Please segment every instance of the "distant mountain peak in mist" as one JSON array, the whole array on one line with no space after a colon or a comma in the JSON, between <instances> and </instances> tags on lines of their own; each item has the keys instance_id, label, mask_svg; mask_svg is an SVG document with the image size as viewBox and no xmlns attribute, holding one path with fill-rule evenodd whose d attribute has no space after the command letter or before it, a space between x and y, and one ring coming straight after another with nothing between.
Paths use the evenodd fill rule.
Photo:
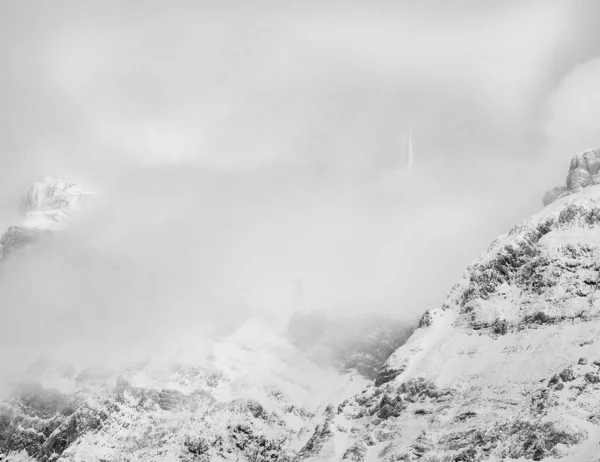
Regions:
<instances>
[{"instance_id":1,"label":"distant mountain peak in mist","mask_svg":"<svg viewBox=\"0 0 600 462\"><path fill-rule=\"evenodd\" d=\"M593 185L600 184L600 148L595 148L578 153L572 158L565 185L556 187L547 192L544 196L543 201L544 205L548 205L557 199L568 195L576 193L583 188Z\"/></svg>"},{"instance_id":2,"label":"distant mountain peak in mist","mask_svg":"<svg viewBox=\"0 0 600 462\"><path fill-rule=\"evenodd\" d=\"M90 198L94 193L89 191L77 184L60 178L46 177L43 181L37 182L30 186L24 198L23 203L25 214L22 223L9 227L0 240L0 257L5 256L13 250L35 240L41 235L51 231L63 228L76 214L84 209Z\"/></svg>"},{"instance_id":3,"label":"distant mountain peak in mist","mask_svg":"<svg viewBox=\"0 0 600 462\"><path fill-rule=\"evenodd\" d=\"M26 216L23 225L41 228L53 229L60 225L64 220L82 209L88 200L94 193L88 191L79 185L61 178L47 177L42 181L34 183L28 190L26 198Z\"/></svg>"}]
</instances>

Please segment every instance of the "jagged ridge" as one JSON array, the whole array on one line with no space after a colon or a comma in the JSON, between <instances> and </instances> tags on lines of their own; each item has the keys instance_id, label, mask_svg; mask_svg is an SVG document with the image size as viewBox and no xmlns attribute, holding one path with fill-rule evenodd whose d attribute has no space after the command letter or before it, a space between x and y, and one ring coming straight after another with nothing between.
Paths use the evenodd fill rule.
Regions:
<instances>
[{"instance_id":1,"label":"jagged ridge","mask_svg":"<svg viewBox=\"0 0 600 462\"><path fill-rule=\"evenodd\" d=\"M426 312L412 337L390 357L374 383L339 407L329 424L334 431L316 446L323 448L306 455L302 460L405 461L470 461L527 459L538 460L555 457L578 462L598 462L597 449L600 442L600 374L600 294L598 290L600 275L600 149L577 154L571 163L566 186L553 196L545 209L496 239L453 288L443 306Z\"/></svg>"}]
</instances>

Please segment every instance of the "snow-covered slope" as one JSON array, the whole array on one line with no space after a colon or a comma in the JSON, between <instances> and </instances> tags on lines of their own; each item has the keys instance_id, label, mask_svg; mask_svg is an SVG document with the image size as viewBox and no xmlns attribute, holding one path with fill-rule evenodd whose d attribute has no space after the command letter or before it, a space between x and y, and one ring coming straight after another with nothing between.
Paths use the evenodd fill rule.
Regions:
<instances>
[{"instance_id":1,"label":"snow-covered slope","mask_svg":"<svg viewBox=\"0 0 600 462\"><path fill-rule=\"evenodd\" d=\"M600 271L600 187L595 180L576 183L573 178L583 178L582 165L590 166L588 173L595 176L600 165L600 150L578 154L571 164L568 185L560 196L538 214L528 219L494 241L487 251L472 265L451 291L443 306L425 313L417 330L408 341L390 357L374 384L342 405L325 423L331 431L302 460L413 461L542 460L546 458L583 462L600 460Z\"/></svg>"}]
</instances>

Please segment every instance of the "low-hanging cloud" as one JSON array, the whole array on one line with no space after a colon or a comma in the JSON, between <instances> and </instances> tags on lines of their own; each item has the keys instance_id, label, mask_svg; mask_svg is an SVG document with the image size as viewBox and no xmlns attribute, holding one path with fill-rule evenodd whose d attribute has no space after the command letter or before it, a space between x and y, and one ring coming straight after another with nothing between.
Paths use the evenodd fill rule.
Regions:
<instances>
[{"instance_id":1,"label":"low-hanging cloud","mask_svg":"<svg viewBox=\"0 0 600 462\"><path fill-rule=\"evenodd\" d=\"M185 168L178 166L127 169L100 190L91 210L66 229L46 237L40 244L17 253L1 263L0 304L5 310L1 343L19 351L18 357L33 359L40 354L70 362L108 361L143 357L183 348L205 358L212 343L254 318L266 320L274 331L284 332L291 315L300 310L342 313L347 315L383 315L413 323L425 308L440 304L447 289L469 261L490 241L490 229L504 224L505 216L496 214L491 204L523 199L491 191L482 199L454 190L436 170L401 173L396 188L353 175L319 178L314 172L278 167L250 172L217 172L189 165Z\"/></svg>"},{"instance_id":2,"label":"low-hanging cloud","mask_svg":"<svg viewBox=\"0 0 600 462\"><path fill-rule=\"evenodd\" d=\"M480 7L479 2L463 1L458 14L438 7L443 2L384 4L359 12L351 7L303 5L231 8L198 2L135 8L111 2L87 8L75 3L32 11L14 3L5 9L0 51L7 62L0 93L14 110L0 109L3 181L0 185L0 226L19 222L18 203L29 184L47 175L63 176L98 192L94 207L72 226L2 264L0 303L4 314L1 337L13 358L42 352L67 359L117 358L179 348L197 348L200 356L209 351L211 342L252 318L268 318L275 329L282 330L294 309L382 314L413 321L426 309L439 304L464 268L495 236L540 207L544 189L555 184L542 170L547 139L539 142L538 105L556 57L552 50L572 28L576 15L567 2L505 2L498 11ZM411 173L405 169L406 125L413 121L416 165ZM18 27L26 20L37 26L34 32Z\"/></svg>"}]
</instances>

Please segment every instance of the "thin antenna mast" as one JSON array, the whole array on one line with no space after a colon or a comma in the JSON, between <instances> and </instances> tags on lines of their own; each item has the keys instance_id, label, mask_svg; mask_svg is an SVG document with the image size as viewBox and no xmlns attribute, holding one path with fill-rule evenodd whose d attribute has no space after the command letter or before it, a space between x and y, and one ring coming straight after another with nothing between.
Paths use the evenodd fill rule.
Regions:
<instances>
[{"instance_id":1,"label":"thin antenna mast","mask_svg":"<svg viewBox=\"0 0 600 462\"><path fill-rule=\"evenodd\" d=\"M407 166L409 171L413 171L412 170L414 166L414 157L412 139L412 126L410 123L408 127L407 149Z\"/></svg>"}]
</instances>

